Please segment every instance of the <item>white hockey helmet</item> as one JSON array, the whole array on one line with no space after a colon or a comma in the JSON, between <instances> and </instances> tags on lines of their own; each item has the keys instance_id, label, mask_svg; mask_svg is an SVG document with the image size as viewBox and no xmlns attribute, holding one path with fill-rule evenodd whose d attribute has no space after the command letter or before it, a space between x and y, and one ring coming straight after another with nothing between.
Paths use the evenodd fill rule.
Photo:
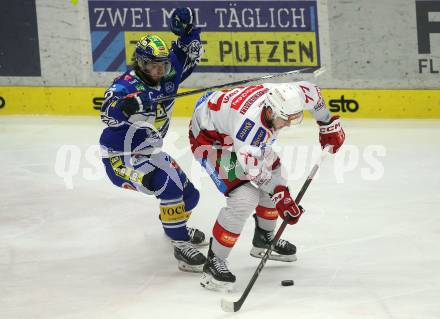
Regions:
<instances>
[{"instance_id":1,"label":"white hockey helmet","mask_svg":"<svg viewBox=\"0 0 440 319\"><path fill-rule=\"evenodd\" d=\"M301 121L304 108L303 98L297 88L293 84L289 83L279 83L281 84L276 84L272 87L269 90L266 94L265 104L272 109L274 115L281 118L285 120L289 120L292 116L296 119L298 117L300 123Z\"/></svg>"}]
</instances>

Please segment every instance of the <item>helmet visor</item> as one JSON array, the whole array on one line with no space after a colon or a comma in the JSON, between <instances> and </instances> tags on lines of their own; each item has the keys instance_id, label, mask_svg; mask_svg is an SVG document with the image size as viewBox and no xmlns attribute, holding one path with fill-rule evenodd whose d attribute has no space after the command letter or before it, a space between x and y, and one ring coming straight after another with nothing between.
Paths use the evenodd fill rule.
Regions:
<instances>
[{"instance_id":1,"label":"helmet visor","mask_svg":"<svg viewBox=\"0 0 440 319\"><path fill-rule=\"evenodd\" d=\"M302 123L304 116L304 115L303 111L299 111L301 112L298 112L288 116L287 120L289 121L291 125L297 125Z\"/></svg>"},{"instance_id":2,"label":"helmet visor","mask_svg":"<svg viewBox=\"0 0 440 319\"><path fill-rule=\"evenodd\" d=\"M164 76L168 74L170 72L171 68L171 64L169 60L168 59L164 61L154 61L150 60L146 61L145 59L138 59L138 62L139 66L144 73L152 76L159 75Z\"/></svg>"}]
</instances>

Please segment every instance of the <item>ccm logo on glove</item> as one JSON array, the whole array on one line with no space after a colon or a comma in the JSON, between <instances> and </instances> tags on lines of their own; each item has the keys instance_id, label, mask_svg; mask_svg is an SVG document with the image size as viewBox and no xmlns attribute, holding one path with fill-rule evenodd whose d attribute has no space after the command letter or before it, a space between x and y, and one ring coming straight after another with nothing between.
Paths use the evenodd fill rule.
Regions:
<instances>
[{"instance_id":1,"label":"ccm logo on glove","mask_svg":"<svg viewBox=\"0 0 440 319\"><path fill-rule=\"evenodd\" d=\"M317 121L320 128L319 136L319 140L323 149L326 145L330 145L332 148L330 152L332 153L336 153L345 141L345 133L341 125L340 121L339 116L333 116L328 123L321 122Z\"/></svg>"},{"instance_id":2,"label":"ccm logo on glove","mask_svg":"<svg viewBox=\"0 0 440 319\"><path fill-rule=\"evenodd\" d=\"M341 125L339 121L337 121L337 122L331 125L324 126L320 127L320 133L324 134L336 131L341 130Z\"/></svg>"}]
</instances>

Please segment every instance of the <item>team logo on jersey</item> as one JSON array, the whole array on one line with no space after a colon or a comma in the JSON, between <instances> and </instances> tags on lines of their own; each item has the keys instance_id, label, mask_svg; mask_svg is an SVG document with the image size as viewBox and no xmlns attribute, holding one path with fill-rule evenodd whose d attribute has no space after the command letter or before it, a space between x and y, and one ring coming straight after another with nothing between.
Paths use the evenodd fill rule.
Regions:
<instances>
[{"instance_id":1,"label":"team logo on jersey","mask_svg":"<svg viewBox=\"0 0 440 319\"><path fill-rule=\"evenodd\" d=\"M261 142L263 141L266 136L266 130L260 127L257 131L257 132L253 138L251 144L252 145L256 146L260 146Z\"/></svg>"},{"instance_id":2,"label":"team logo on jersey","mask_svg":"<svg viewBox=\"0 0 440 319\"><path fill-rule=\"evenodd\" d=\"M254 127L255 123L249 119L246 119L241 126L236 135L236 138L242 141L245 141L253 127Z\"/></svg>"},{"instance_id":3,"label":"team logo on jersey","mask_svg":"<svg viewBox=\"0 0 440 319\"><path fill-rule=\"evenodd\" d=\"M172 93L174 90L174 83L172 82L166 82L165 85L165 89L166 93Z\"/></svg>"},{"instance_id":4,"label":"team logo on jersey","mask_svg":"<svg viewBox=\"0 0 440 319\"><path fill-rule=\"evenodd\" d=\"M190 44L186 46L186 49L187 53L191 60L194 60L198 58L202 55L203 49L201 42L200 42L197 40L193 40Z\"/></svg>"}]
</instances>

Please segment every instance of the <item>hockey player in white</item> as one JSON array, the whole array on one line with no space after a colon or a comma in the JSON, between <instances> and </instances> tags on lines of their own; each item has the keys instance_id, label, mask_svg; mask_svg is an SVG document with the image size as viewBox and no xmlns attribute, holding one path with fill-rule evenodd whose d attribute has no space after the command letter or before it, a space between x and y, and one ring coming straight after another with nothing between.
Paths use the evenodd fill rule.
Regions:
<instances>
[{"instance_id":1,"label":"hockey player in white","mask_svg":"<svg viewBox=\"0 0 440 319\"><path fill-rule=\"evenodd\" d=\"M228 269L226 261L239 236L248 217L255 211L254 218L256 224L251 255L261 259L273 236L278 215L284 219L288 216L289 224L296 224L304 211L292 198L282 171L282 166L279 158L271 146L282 128L301 123L304 110L308 110L318 123L319 129L319 139L322 147L330 145L334 154L343 144L345 136L338 116L331 116L317 86L307 81L291 83L269 83L253 86L245 86L223 91L209 92L198 100L191 121L189 134L192 151L195 157L207 171L219 190L226 195L226 206L222 208L214 225L207 260L204 266L201 285L209 289L231 289L236 279ZM296 261L296 246L281 238L277 243L273 253L270 258L281 261Z\"/></svg>"}]
</instances>

